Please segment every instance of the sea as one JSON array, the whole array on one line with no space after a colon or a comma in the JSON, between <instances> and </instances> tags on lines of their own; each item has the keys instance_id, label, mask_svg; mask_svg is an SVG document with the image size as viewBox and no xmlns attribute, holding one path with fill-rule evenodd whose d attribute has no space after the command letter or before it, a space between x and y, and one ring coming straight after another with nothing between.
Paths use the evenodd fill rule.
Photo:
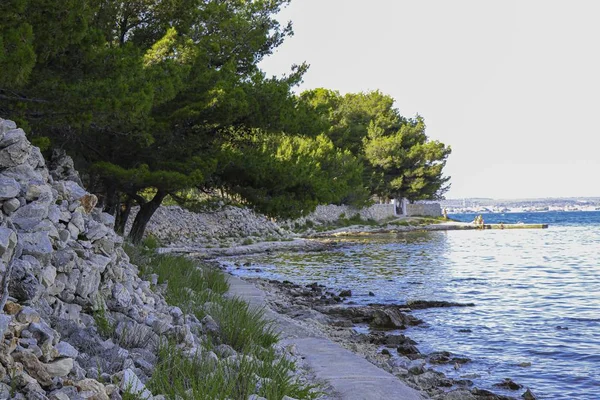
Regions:
<instances>
[{"instance_id":1,"label":"sea","mask_svg":"<svg viewBox=\"0 0 600 400\"><path fill-rule=\"evenodd\" d=\"M449 377L472 380L475 386L518 398L528 387L539 399L600 399L600 211L588 212L554 212L482 214L485 223L548 223L548 229L450 231L417 232L349 239L333 251L316 253L282 253L243 257L252 263L252 268L235 269L232 259L224 262L233 274L291 281L300 284L318 282L338 290L352 289L351 300L359 304L375 303L402 304L410 300L441 300L462 303L474 303L474 307L435 308L413 311L413 315L425 321L425 326L412 327L402 332L417 341L417 347L423 353L446 351L473 360L456 370L451 366L434 366ZM517 391L504 390L493 386L508 377L524 387ZM476 214L457 214L448 216L454 220L471 222Z\"/></svg>"}]
</instances>

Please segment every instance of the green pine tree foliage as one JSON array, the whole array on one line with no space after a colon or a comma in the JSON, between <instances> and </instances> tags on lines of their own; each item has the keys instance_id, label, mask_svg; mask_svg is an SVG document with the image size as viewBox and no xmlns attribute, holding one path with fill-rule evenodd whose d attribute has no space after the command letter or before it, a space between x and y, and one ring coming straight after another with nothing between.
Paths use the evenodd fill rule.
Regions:
<instances>
[{"instance_id":1,"label":"green pine tree foliage","mask_svg":"<svg viewBox=\"0 0 600 400\"><path fill-rule=\"evenodd\" d=\"M377 91L362 93L349 93L342 96L336 91L320 88L304 92L299 97L300 101L317 115L322 132L326 132L336 146L351 152L364 164L365 180L369 185L371 194L384 199L407 197L410 201L441 198L447 189L449 178L443 176L443 169L451 151L449 147L437 141L430 141L425 132L424 120L418 116L414 119L404 118L394 106L394 98Z\"/></svg>"},{"instance_id":2,"label":"green pine tree foliage","mask_svg":"<svg viewBox=\"0 0 600 400\"><path fill-rule=\"evenodd\" d=\"M15 119L41 142L49 139L52 145L66 148L89 180L92 190L100 194L107 210L118 213L126 199L134 199L150 211L138 213L133 240L140 240L148 216L167 194L191 187L208 187L223 180L216 169L223 143L228 143L242 132L258 128L267 133L316 134L311 124L313 113L291 93L291 88L299 83L307 65L295 66L288 76L267 78L257 64L292 34L291 25L281 25L273 16L290 0L9 0L0 5L4 21L0 28L0 66L4 67L0 80L0 111L4 117ZM139 193L155 193L150 202ZM313 202L297 206L309 210ZM278 209L275 204L269 212L276 215ZM254 183L258 187L262 182L255 178Z\"/></svg>"},{"instance_id":3,"label":"green pine tree foliage","mask_svg":"<svg viewBox=\"0 0 600 400\"><path fill-rule=\"evenodd\" d=\"M26 83L35 64L36 56L33 45L33 30L31 25L26 21L25 14L28 0L5 0L0 3L0 11L3 21L0 25L0 87L11 89L19 87ZM0 96L6 95L0 92Z\"/></svg>"},{"instance_id":4,"label":"green pine tree foliage","mask_svg":"<svg viewBox=\"0 0 600 400\"><path fill-rule=\"evenodd\" d=\"M349 151L338 149L324 134L313 138L287 134L269 135L256 130L243 139L224 144L219 169L227 192L237 194L256 210L269 216L291 218L299 217L313 211L318 204L352 204L361 207L368 199L369 195L362 182L363 166Z\"/></svg>"},{"instance_id":5,"label":"green pine tree foliage","mask_svg":"<svg viewBox=\"0 0 600 400\"><path fill-rule=\"evenodd\" d=\"M363 139L364 149L364 154L370 168L372 192L383 198L406 198L412 201L434 199L440 199L449 187L448 182L450 178L443 175L443 169L451 152L451 148L438 141L430 141L425 133L425 125L423 119L418 116L413 120L408 120L396 131L387 131L373 122L369 125L367 137Z\"/></svg>"}]
</instances>

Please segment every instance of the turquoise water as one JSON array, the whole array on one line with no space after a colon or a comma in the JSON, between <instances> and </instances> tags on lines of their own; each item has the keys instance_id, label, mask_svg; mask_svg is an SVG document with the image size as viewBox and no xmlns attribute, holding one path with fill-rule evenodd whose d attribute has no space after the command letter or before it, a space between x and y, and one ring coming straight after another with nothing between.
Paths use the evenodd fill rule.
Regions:
<instances>
[{"instance_id":1,"label":"turquoise water","mask_svg":"<svg viewBox=\"0 0 600 400\"><path fill-rule=\"evenodd\" d=\"M492 389L492 385L508 377L530 389L541 399L600 399L600 212L549 212L545 213L497 214L483 215L486 222L547 222L551 224L548 230L508 230L425 232L385 236L346 242L342 248L330 252L309 254L277 254L244 258L253 262L253 268L231 272L291 281L303 284L317 281L333 288L353 290L352 300L358 302L402 303L416 299L475 303L475 307L425 310L415 311L414 315L424 320L428 326L411 328L404 333L416 340L422 353L445 350L474 360L457 371L451 368L442 370L453 378L469 377L478 387ZM457 215L450 217L471 221L474 215ZM518 396L523 391L504 394ZM369 291L375 292L375 297L368 296Z\"/></svg>"}]
</instances>

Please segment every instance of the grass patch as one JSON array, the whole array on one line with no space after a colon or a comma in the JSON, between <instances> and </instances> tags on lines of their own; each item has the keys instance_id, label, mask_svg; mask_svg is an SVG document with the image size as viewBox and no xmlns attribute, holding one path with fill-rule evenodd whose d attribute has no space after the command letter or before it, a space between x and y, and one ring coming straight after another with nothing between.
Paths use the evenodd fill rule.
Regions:
<instances>
[{"instance_id":1,"label":"grass patch","mask_svg":"<svg viewBox=\"0 0 600 400\"><path fill-rule=\"evenodd\" d=\"M256 346L267 348L278 342L278 335L273 328L272 322L264 318L264 310L250 307L246 302L238 298L227 298L214 304L209 311L210 315L217 321L220 327L220 337L223 342L231 346L237 351L242 351Z\"/></svg>"},{"instance_id":2,"label":"grass patch","mask_svg":"<svg viewBox=\"0 0 600 400\"><path fill-rule=\"evenodd\" d=\"M103 303L98 310L94 311L93 316L99 334L104 338L110 338L114 336L115 332L115 325L111 323L107 315L106 310Z\"/></svg>"},{"instance_id":3,"label":"grass patch","mask_svg":"<svg viewBox=\"0 0 600 400\"><path fill-rule=\"evenodd\" d=\"M171 344L166 344L159 351L158 362L152 377L148 383L149 387L155 392L164 394L168 398L180 398L186 400L204 399L208 400L219 399L236 399L245 400L252 394L257 394L268 399L280 399L286 395L299 399L314 398L313 387L297 384L290 376L289 372L295 368L292 361L277 356L272 348L263 351L255 357L237 357L232 360L228 359L217 363L211 361L202 354L198 354L194 357L188 358L176 347Z\"/></svg>"},{"instance_id":4,"label":"grass patch","mask_svg":"<svg viewBox=\"0 0 600 400\"><path fill-rule=\"evenodd\" d=\"M263 309L252 308L242 299L223 296L230 289L223 271L208 264L178 256L155 254L150 243L147 247L125 246L131 261L139 266L141 275L157 274L159 286L166 284L165 296L168 303L179 307L185 314L194 314L199 320L209 314L219 326L218 332L210 334L204 346L204 352L193 357L186 356L177 346L164 340L159 340L158 362L147 385L153 393L162 394L171 399L247 399L252 393L270 399L279 400L286 395L298 399L310 399L319 395L314 386L299 383L292 372L297 368L293 362L276 352L273 346L279 339L271 321L265 318ZM238 352L238 357L216 360L207 356L210 349L221 343L227 344Z\"/></svg>"}]
</instances>

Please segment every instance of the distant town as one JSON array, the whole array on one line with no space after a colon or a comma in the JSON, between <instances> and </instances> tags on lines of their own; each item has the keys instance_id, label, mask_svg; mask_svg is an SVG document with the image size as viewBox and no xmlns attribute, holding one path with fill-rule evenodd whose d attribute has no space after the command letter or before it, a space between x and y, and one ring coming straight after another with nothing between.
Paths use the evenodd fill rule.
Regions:
<instances>
[{"instance_id":1,"label":"distant town","mask_svg":"<svg viewBox=\"0 0 600 400\"><path fill-rule=\"evenodd\" d=\"M600 211L600 197L579 197L577 198L553 198L531 199L501 199L479 198L449 199L440 201L441 208L446 208L448 213L452 214L465 213L505 213L528 212L567 211Z\"/></svg>"}]
</instances>

